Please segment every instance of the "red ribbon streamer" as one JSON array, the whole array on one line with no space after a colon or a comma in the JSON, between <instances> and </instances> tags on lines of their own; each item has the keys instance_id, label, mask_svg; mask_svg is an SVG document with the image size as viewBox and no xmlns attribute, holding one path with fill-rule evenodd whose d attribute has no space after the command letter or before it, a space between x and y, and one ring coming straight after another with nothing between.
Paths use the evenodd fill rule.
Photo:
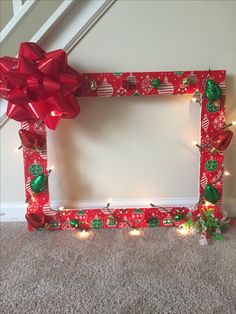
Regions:
<instances>
[{"instance_id":1,"label":"red ribbon streamer","mask_svg":"<svg viewBox=\"0 0 236 314\"><path fill-rule=\"evenodd\" d=\"M67 63L67 54L61 49L47 53L38 45L32 42L25 42L20 45L19 55L18 59L9 57L0 58L0 97L4 98L8 100L7 115L11 118L20 122L40 119L44 121L48 128L55 130L61 118L74 118L79 114L80 110L77 100L73 93L80 85L80 75L72 68Z\"/></svg>"}]
</instances>

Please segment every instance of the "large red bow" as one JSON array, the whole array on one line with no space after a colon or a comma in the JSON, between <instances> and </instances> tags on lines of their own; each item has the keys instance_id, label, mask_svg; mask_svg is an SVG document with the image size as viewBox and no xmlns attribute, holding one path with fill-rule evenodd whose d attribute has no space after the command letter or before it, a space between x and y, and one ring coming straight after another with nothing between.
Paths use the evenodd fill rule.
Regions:
<instances>
[{"instance_id":1,"label":"large red bow","mask_svg":"<svg viewBox=\"0 0 236 314\"><path fill-rule=\"evenodd\" d=\"M56 129L61 118L73 118L81 111L73 93L79 86L79 74L67 64L67 55L62 49L46 53L38 44L27 42L20 45L19 55L18 59L9 57L0 58L0 97L7 99L8 101L7 115L11 118L20 121L37 120L42 119L49 129Z\"/></svg>"}]
</instances>

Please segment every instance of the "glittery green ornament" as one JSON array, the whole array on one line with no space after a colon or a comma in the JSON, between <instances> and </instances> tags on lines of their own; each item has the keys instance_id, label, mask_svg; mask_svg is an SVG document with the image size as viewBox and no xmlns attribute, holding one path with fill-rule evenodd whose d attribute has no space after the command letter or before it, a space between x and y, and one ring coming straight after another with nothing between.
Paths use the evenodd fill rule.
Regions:
<instances>
[{"instance_id":1,"label":"glittery green ornament","mask_svg":"<svg viewBox=\"0 0 236 314\"><path fill-rule=\"evenodd\" d=\"M78 220L74 219L70 221L70 225L74 228L77 228L78 226Z\"/></svg>"},{"instance_id":2,"label":"glittery green ornament","mask_svg":"<svg viewBox=\"0 0 236 314\"><path fill-rule=\"evenodd\" d=\"M214 80L210 79L208 79L206 85L206 95L207 99L211 101L215 101L220 99L222 95L222 91L220 87Z\"/></svg>"},{"instance_id":3,"label":"glittery green ornament","mask_svg":"<svg viewBox=\"0 0 236 314\"><path fill-rule=\"evenodd\" d=\"M38 164L33 164L29 167L29 171L33 176L37 176L42 174L43 172L42 166Z\"/></svg>"},{"instance_id":4,"label":"glittery green ornament","mask_svg":"<svg viewBox=\"0 0 236 314\"><path fill-rule=\"evenodd\" d=\"M212 159L208 160L205 164L205 167L208 172L209 170L209 172L217 170L218 166L218 165L217 161L216 161Z\"/></svg>"},{"instance_id":5,"label":"glittery green ornament","mask_svg":"<svg viewBox=\"0 0 236 314\"><path fill-rule=\"evenodd\" d=\"M213 113L214 113L218 111L219 111L220 107L221 106L219 106L215 103L213 101L209 101L207 104L206 108L208 112Z\"/></svg>"},{"instance_id":6,"label":"glittery green ornament","mask_svg":"<svg viewBox=\"0 0 236 314\"><path fill-rule=\"evenodd\" d=\"M153 228L159 226L159 221L156 217L152 217L154 218L151 218L150 222L149 220L148 223L149 227Z\"/></svg>"},{"instance_id":7,"label":"glittery green ornament","mask_svg":"<svg viewBox=\"0 0 236 314\"><path fill-rule=\"evenodd\" d=\"M160 84L160 80L158 79L153 79L152 82L152 87L158 89Z\"/></svg>"},{"instance_id":8,"label":"glittery green ornament","mask_svg":"<svg viewBox=\"0 0 236 314\"><path fill-rule=\"evenodd\" d=\"M175 222L176 221L180 221L183 220L184 216L180 214L176 214L174 217Z\"/></svg>"},{"instance_id":9,"label":"glittery green ornament","mask_svg":"<svg viewBox=\"0 0 236 314\"><path fill-rule=\"evenodd\" d=\"M205 200L210 202L214 204L215 203L220 199L220 194L218 190L213 186L211 184L207 184L207 185L204 191L204 196Z\"/></svg>"},{"instance_id":10,"label":"glittery green ornament","mask_svg":"<svg viewBox=\"0 0 236 314\"><path fill-rule=\"evenodd\" d=\"M92 220L91 223L91 227L94 229L101 229L103 224L101 219L96 218Z\"/></svg>"},{"instance_id":11,"label":"glittery green ornament","mask_svg":"<svg viewBox=\"0 0 236 314\"><path fill-rule=\"evenodd\" d=\"M38 176L33 179L30 184L30 189L31 187L32 192L37 193L43 192L45 189L47 185L48 179L47 175L43 174L42 174Z\"/></svg>"}]
</instances>

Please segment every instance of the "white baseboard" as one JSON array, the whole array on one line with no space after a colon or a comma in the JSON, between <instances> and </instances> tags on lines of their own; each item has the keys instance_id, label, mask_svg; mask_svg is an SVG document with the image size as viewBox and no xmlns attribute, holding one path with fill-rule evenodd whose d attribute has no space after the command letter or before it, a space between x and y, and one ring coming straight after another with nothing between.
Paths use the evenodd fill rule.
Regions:
<instances>
[{"instance_id":1,"label":"white baseboard","mask_svg":"<svg viewBox=\"0 0 236 314\"><path fill-rule=\"evenodd\" d=\"M140 207L149 207L151 202L156 205L168 207L172 206L187 207L191 208L197 203L198 199L196 198L177 198L173 199L153 199L147 200L141 199L137 199L111 200L110 208ZM26 210L25 208L25 204L20 202L2 202L0 205L0 218L1 222L16 222L25 221L25 214ZM84 209L101 208L105 207L107 203L107 199L104 202L100 201L83 201L79 202L79 201L74 202L67 200L63 201L52 201L50 206L54 209L58 209L60 206L64 206L66 208L73 208L77 209L82 208ZM236 217L236 198L232 198L227 200L223 202L223 207L230 217Z\"/></svg>"},{"instance_id":2,"label":"white baseboard","mask_svg":"<svg viewBox=\"0 0 236 314\"><path fill-rule=\"evenodd\" d=\"M191 207L198 202L198 198L177 198L175 199L152 199L148 200L142 199L120 199L111 201L110 208L138 207L149 207L151 203L161 206L182 206ZM0 213L0 218L1 222L20 221L25 221L25 214L26 210L25 208L25 204L20 202L1 202L0 205L1 210ZM74 202L67 200L62 201L51 201L51 206L53 209L57 209L61 206L68 208L76 208L76 209L80 208L87 209L98 208L102 208L107 205L107 200L101 201L74 201Z\"/></svg>"},{"instance_id":3,"label":"white baseboard","mask_svg":"<svg viewBox=\"0 0 236 314\"><path fill-rule=\"evenodd\" d=\"M3 222L11 222L25 221L25 215L26 211L25 204L21 202L1 202L0 205L0 221Z\"/></svg>"},{"instance_id":4,"label":"white baseboard","mask_svg":"<svg viewBox=\"0 0 236 314\"><path fill-rule=\"evenodd\" d=\"M198 199L196 198L178 198L172 199L156 198L154 199L112 199L110 203L110 208L114 208L135 207L149 207L150 203L161 206L187 206L191 207L195 204L197 203ZM107 205L108 200L100 201L102 200L96 201L74 201L65 200L61 201L52 201L51 204L52 208L60 208L58 207L63 206L66 208L82 208L87 209L98 208L102 208Z\"/></svg>"}]
</instances>

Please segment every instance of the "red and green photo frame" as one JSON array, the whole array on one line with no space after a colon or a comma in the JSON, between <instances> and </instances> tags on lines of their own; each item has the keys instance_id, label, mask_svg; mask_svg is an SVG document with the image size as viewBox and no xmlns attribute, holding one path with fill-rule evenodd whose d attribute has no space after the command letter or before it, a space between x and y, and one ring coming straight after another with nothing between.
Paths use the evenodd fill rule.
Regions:
<instances>
[{"instance_id":1,"label":"red and green photo frame","mask_svg":"<svg viewBox=\"0 0 236 314\"><path fill-rule=\"evenodd\" d=\"M221 70L162 72L108 73L91 73L81 74L77 72L67 64L67 57L63 49L47 53L40 47L33 43L21 43L18 59L7 57L0 58L1 87L0 96L8 100L7 116L22 123L19 133L23 148L25 181L26 205L26 217L30 230L49 230L78 229L85 231L91 229L131 227L136 229L144 227L175 226L195 229L201 233L201 242L207 241L208 237L212 236L219 240L222 236L221 232L228 220L222 212L222 195L224 167L224 151L229 145L233 135L225 121L225 104L226 72ZM195 106L200 106L201 115L200 122L200 143L195 143L196 147L200 152L200 159L199 202L192 208L178 206L164 207L153 204L145 208L111 208L109 203L103 208L84 209L66 208L52 209L50 205L48 178L53 169L48 168L47 153L47 128L56 129L61 118L74 118L80 110L77 100L81 97L124 97L120 100L125 102L125 97L136 97L166 95L171 96L180 95L191 94Z\"/></svg>"}]
</instances>

